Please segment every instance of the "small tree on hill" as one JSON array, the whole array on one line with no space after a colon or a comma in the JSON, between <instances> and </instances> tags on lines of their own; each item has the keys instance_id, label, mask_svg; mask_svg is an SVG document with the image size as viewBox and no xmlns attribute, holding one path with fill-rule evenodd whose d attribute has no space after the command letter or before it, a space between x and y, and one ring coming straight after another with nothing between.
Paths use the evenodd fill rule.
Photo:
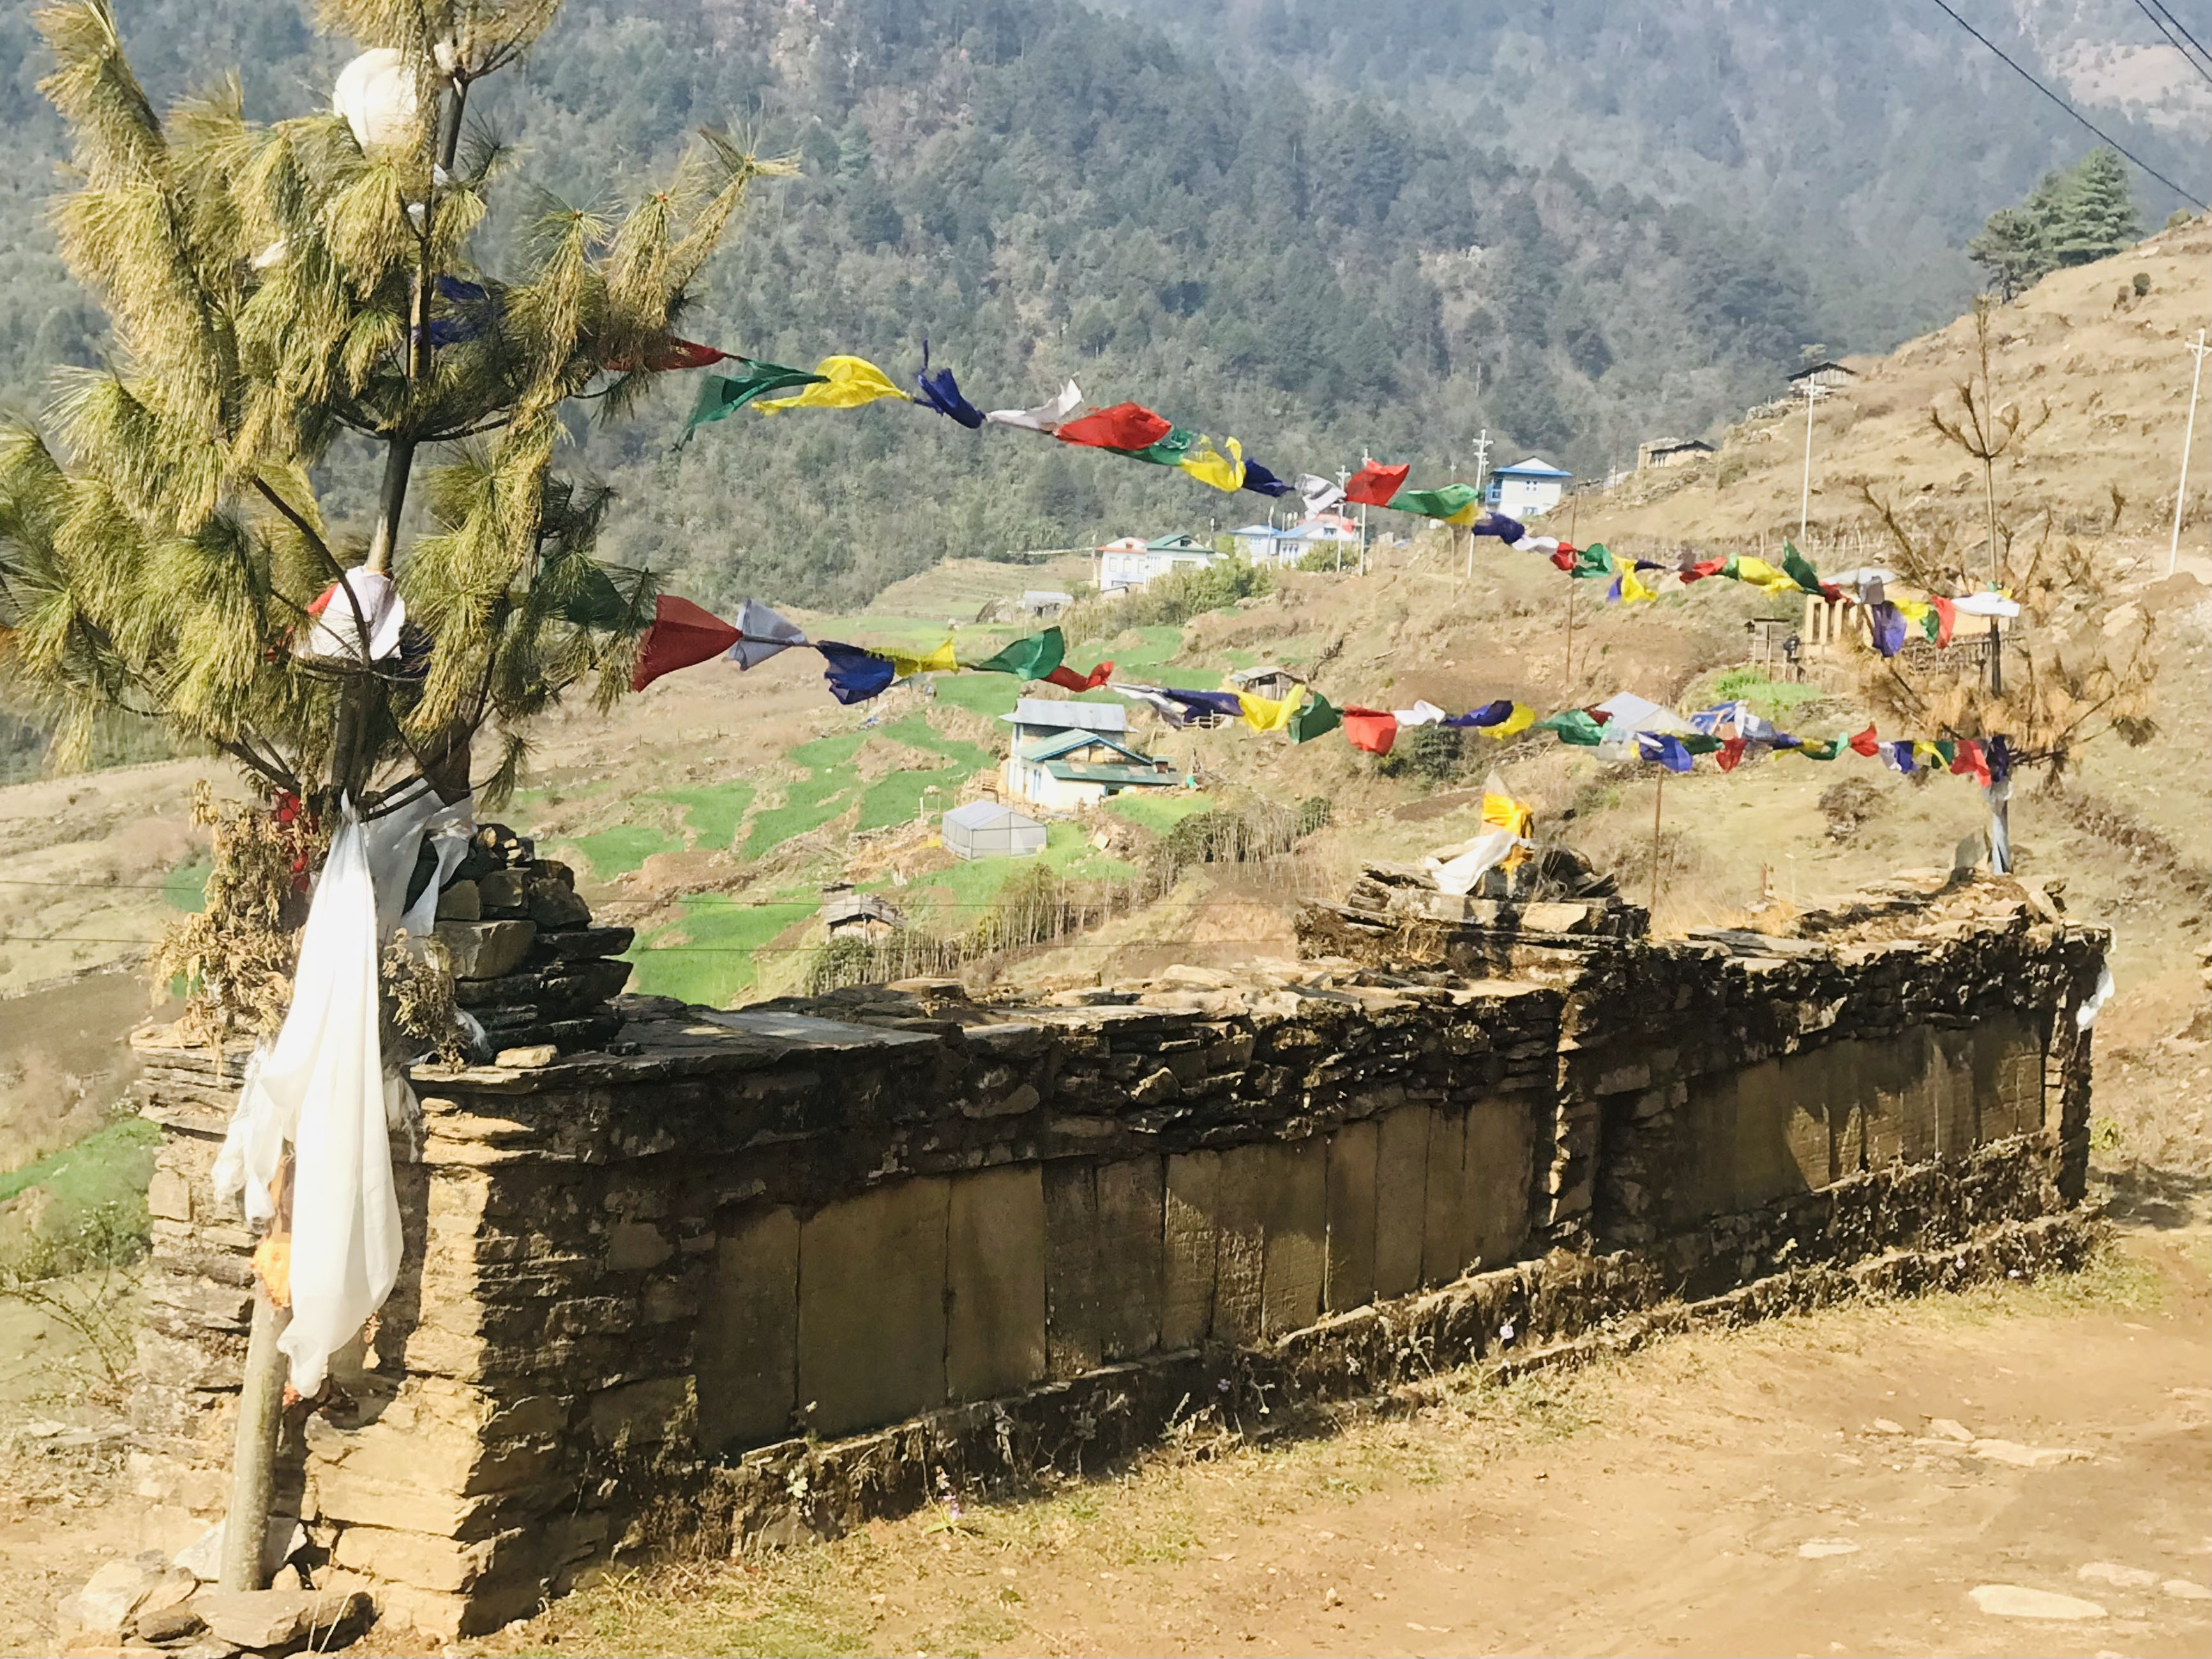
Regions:
<instances>
[{"instance_id":1,"label":"small tree on hill","mask_svg":"<svg viewBox=\"0 0 2212 1659\"><path fill-rule=\"evenodd\" d=\"M451 801L469 792L474 739L488 727L501 740L491 792L512 786L530 720L586 681L603 703L620 695L655 599L648 574L601 566L592 556L608 495L555 472L565 405L627 410L676 356L670 331L762 164L713 133L666 185L645 192L618 221L549 203L517 270L495 275L471 254L507 156L465 118L477 83L514 62L550 22L559 0L323 0L324 21L369 48L339 82L346 112L249 122L235 75L158 116L129 65L108 0L67 0L37 15L58 65L41 85L70 129L76 183L55 213L64 260L108 313L111 365L61 372L44 427L18 421L0 442L0 616L9 671L60 719L57 760L79 757L100 710L125 708L230 756L270 793L291 793L324 817L345 796L368 812L418 775ZM305 653L315 605L349 568L396 580L408 623L388 653L371 641L364 583L329 598L324 650ZM380 472L373 520L361 526L332 522L319 499L318 469L360 460L366 447ZM430 462L417 520L406 516L417 460Z\"/></svg>"},{"instance_id":2,"label":"small tree on hill","mask_svg":"<svg viewBox=\"0 0 2212 1659\"><path fill-rule=\"evenodd\" d=\"M2136 240L2140 231L2139 216L2130 190L2123 159L2111 148L2100 147L2090 152L2073 172L2045 233L2057 263L2067 266L2087 264L2121 252Z\"/></svg>"},{"instance_id":3,"label":"small tree on hill","mask_svg":"<svg viewBox=\"0 0 2212 1659\"><path fill-rule=\"evenodd\" d=\"M2091 150L2072 170L2047 172L2021 206L1996 210L1967 246L1968 258L1987 268L2000 297L2008 301L2055 269L2105 258L2126 248L2139 234L2139 222L2122 158L2108 147Z\"/></svg>"},{"instance_id":4,"label":"small tree on hill","mask_svg":"<svg viewBox=\"0 0 2212 1659\"><path fill-rule=\"evenodd\" d=\"M2012 768L2062 775L2079 749L2108 732L2135 746L2156 735L2150 711L2155 670L2152 623L2146 615L2108 638L2108 595L2094 562L2071 539L2057 532L2048 508L2013 516L1996 489L1996 463L2021 452L2049 412L1998 399L1990 367L1990 300L1977 299L1975 356L1949 398L1932 404L1929 420L1936 436L1974 461L1985 483L1983 521L1912 517L1862 478L1856 488L1890 534L1899 575L1911 585L1948 597L1990 586L2012 594L2022 610L2006 629L1992 620L1978 639L1960 619L1959 638L1945 651L1908 650L1888 659L1865 657L1864 690L1878 712L1922 735L2004 741ZM2000 787L1991 803L2000 829L2007 793Z\"/></svg>"}]
</instances>

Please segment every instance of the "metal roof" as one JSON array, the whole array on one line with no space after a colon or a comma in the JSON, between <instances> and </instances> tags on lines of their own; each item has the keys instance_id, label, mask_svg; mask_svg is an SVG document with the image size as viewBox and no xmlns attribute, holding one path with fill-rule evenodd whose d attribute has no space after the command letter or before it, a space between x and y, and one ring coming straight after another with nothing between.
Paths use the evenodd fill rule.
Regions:
<instances>
[{"instance_id":1,"label":"metal roof","mask_svg":"<svg viewBox=\"0 0 2212 1659\"><path fill-rule=\"evenodd\" d=\"M1007 824L1042 828L1041 823L1026 814L997 802L980 800L949 810L943 816L943 823L971 830L994 828Z\"/></svg>"},{"instance_id":2,"label":"metal roof","mask_svg":"<svg viewBox=\"0 0 2212 1659\"><path fill-rule=\"evenodd\" d=\"M1124 733L1128 729L1127 714L1124 705L1029 698L1019 698L1014 712L1000 719L1018 726L1034 726L1052 729Z\"/></svg>"},{"instance_id":3,"label":"metal roof","mask_svg":"<svg viewBox=\"0 0 2212 1659\"><path fill-rule=\"evenodd\" d=\"M1571 472L1550 465L1540 458L1532 456L1511 465L1493 468L1492 477L1509 476L1572 477Z\"/></svg>"},{"instance_id":4,"label":"metal roof","mask_svg":"<svg viewBox=\"0 0 2212 1659\"><path fill-rule=\"evenodd\" d=\"M1085 730L1073 730L1050 736L1018 749L1018 758L1034 763L1054 760L1076 749L1097 744L1139 763L1149 763L1153 757L1133 749L1106 733Z\"/></svg>"},{"instance_id":5,"label":"metal roof","mask_svg":"<svg viewBox=\"0 0 2212 1659\"><path fill-rule=\"evenodd\" d=\"M1109 783L1154 787L1176 785L1181 781L1180 775L1164 763L1156 769L1054 761L1045 763L1048 775L1064 781Z\"/></svg>"}]
</instances>

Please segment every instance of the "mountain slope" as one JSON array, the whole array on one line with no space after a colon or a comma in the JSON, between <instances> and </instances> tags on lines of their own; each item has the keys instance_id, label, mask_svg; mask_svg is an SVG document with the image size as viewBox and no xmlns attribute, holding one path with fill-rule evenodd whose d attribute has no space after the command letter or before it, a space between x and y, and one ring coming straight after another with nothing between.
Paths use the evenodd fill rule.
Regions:
<instances>
[{"instance_id":1,"label":"mountain slope","mask_svg":"<svg viewBox=\"0 0 2212 1659\"><path fill-rule=\"evenodd\" d=\"M1667 200L1700 199L1747 216L1806 258L1840 349L1881 349L1963 306L1973 274L1959 251L1990 211L2021 196L2043 171L2074 160L2094 140L1924 0L1802 0L1786 6L1620 4L1614 0L1551 0L1539 6L1481 0L1129 0L1127 8L1253 72L1460 115L1516 155L1565 157L1602 185L1620 181ZM1959 0L1961 15L2166 174L2186 184L2212 172L2212 88L2128 0ZM2171 191L2134 176L2151 226L2179 204Z\"/></svg>"},{"instance_id":2,"label":"mountain slope","mask_svg":"<svg viewBox=\"0 0 2212 1659\"><path fill-rule=\"evenodd\" d=\"M696 337L784 362L855 351L910 375L927 342L985 406L1037 402L1073 374L1102 403L1134 397L1218 438L1235 434L1278 471L1356 466L1364 445L1436 475L1467 466L1475 432L1586 465L1656 423L1698 425L1759 393L1822 328L1802 269L1738 221L1515 163L1476 130L1355 101L1290 99L1238 83L1152 29L1056 0L840 0L811 8L658 0L620 15L571 8L516 76L487 82L470 106L515 144L527 184L585 203L664 162L696 125L735 120L766 150L796 152L804 176L767 192L684 325ZM1261 499L1212 496L1175 474L994 432L976 436L922 410L884 405L849 416L738 416L670 453L689 386L674 386L638 421L575 433L581 467L610 476L623 496L605 544L713 602L754 590L811 603L850 603L946 554L1088 543L1116 532L1234 526L1261 515ZM242 60L248 113L263 119L318 106L348 48L311 34L292 0L138 0L118 16L161 101ZM43 168L27 165L0 206L15 267L0 301L0 382L27 401L48 360L98 361L98 317L60 275L42 219ZM0 103L20 155L58 155L58 126L29 88L40 57L20 15L0 21L0 58L20 64ZM328 469L339 511L366 505L356 463L341 453Z\"/></svg>"}]
</instances>

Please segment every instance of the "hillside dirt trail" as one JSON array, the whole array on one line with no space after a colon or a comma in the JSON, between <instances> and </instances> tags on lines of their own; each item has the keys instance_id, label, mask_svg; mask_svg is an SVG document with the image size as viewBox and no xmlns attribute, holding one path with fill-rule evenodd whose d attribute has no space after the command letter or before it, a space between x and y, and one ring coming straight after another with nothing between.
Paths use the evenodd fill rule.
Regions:
<instances>
[{"instance_id":1,"label":"hillside dirt trail","mask_svg":"<svg viewBox=\"0 0 2212 1659\"><path fill-rule=\"evenodd\" d=\"M2206 1585L2212 1490L2206 1462L2206 1286L2167 1242L2140 1242L2138 1258L2167 1278L2169 1304L2159 1310L2039 1315L1981 1323L1942 1306L1878 1310L1686 1344L1619 1379L1601 1420L1563 1441L1507 1448L1481 1474L1405 1485L1347 1502L1322 1495L1248 1528L1224 1507L1203 1549L1175 1566L1102 1574L1046 1569L1024 1586L1025 1638L1001 1650L1074 1653L1242 1651L1437 1655L1467 1653L2202 1653L2212 1632L2205 1601L2166 1592L2166 1579ZM1985 1583L2057 1591L2103 1606L2107 1617L2057 1623L1983 1615L1968 1593ZM2156 1580L2131 1589L2081 1572L2101 1561ZM2039 1469L2002 1461L2024 1448L2069 1457ZM1936 1419L1964 1426L1993 1457L1930 1427Z\"/></svg>"}]
</instances>

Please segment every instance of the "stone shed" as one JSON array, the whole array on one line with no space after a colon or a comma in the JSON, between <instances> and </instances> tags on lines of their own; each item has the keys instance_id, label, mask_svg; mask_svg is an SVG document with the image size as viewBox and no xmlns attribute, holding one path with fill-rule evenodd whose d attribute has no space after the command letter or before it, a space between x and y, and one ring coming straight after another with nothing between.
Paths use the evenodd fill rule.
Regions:
<instances>
[{"instance_id":1,"label":"stone shed","mask_svg":"<svg viewBox=\"0 0 2212 1659\"><path fill-rule=\"evenodd\" d=\"M1933 1278L2066 1260L2082 1249L2089 1041L2076 1016L2099 980L2105 940L2030 888L1907 884L1790 929L1655 944L1577 907L1311 907L1302 922L1313 958L1010 1001L973 1001L951 981L915 981L732 1012L623 998L618 1037L535 1066L417 1067L427 1127L401 1170L409 1247L398 1290L339 1377L343 1399L295 1421L285 1496L304 1522L317 1581L370 1589L388 1615L437 1632L482 1630L520 1615L604 1565L687 1532L723 1547L801 1539L924 1502L941 1480L971 1493L1050 1468L1094 1470L1197 1409L1237 1414L1261 1398L1351 1396L1464 1358L1565 1351L1599 1324L1748 1313ZM139 1425L175 1522L216 1490L245 1335L247 1237L206 1186L234 1085L200 1054L149 1053L144 1109L165 1127Z\"/></svg>"}]
</instances>

